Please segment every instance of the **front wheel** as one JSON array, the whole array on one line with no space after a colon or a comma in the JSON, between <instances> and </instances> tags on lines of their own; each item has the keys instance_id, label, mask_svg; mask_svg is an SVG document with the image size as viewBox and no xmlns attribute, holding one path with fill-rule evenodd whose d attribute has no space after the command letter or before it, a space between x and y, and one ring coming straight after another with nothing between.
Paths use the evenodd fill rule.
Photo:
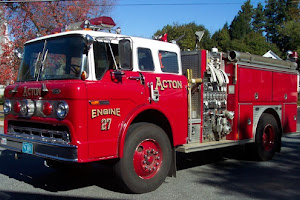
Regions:
<instances>
[{"instance_id":1,"label":"front wheel","mask_svg":"<svg viewBox=\"0 0 300 200\"><path fill-rule=\"evenodd\" d=\"M269 160L271 160L277 150L280 149L281 144L280 135L280 131L276 120L273 115L269 114L262 114L257 127L256 132L255 142L258 156L259 159L264 161Z\"/></svg>"},{"instance_id":2,"label":"front wheel","mask_svg":"<svg viewBox=\"0 0 300 200\"><path fill-rule=\"evenodd\" d=\"M137 123L130 126L126 137L123 156L115 166L115 171L129 191L136 193L144 193L152 191L158 188L164 181L170 169L172 158L172 153L170 141L164 130L154 124L146 123Z\"/></svg>"}]
</instances>

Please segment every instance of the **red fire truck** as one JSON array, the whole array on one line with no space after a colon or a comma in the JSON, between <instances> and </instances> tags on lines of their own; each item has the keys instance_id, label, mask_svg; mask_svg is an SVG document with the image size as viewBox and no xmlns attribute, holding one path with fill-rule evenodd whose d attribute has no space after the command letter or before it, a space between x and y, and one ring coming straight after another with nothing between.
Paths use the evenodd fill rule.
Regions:
<instances>
[{"instance_id":1,"label":"red fire truck","mask_svg":"<svg viewBox=\"0 0 300 200\"><path fill-rule=\"evenodd\" d=\"M253 144L253 152L260 160L269 160L280 150L282 134L296 132L297 112L297 77L296 64L292 62L272 59L240 52L219 53L215 48L210 52L205 50L182 52L176 44L148 39L126 36L111 32L115 24L111 18L102 17L67 27L68 32L57 28L53 34L28 41L25 45L23 58L19 70L17 82L6 88L4 108L5 115L4 134L0 134L1 146L12 151L29 154L45 158L48 165L55 166L58 162L81 163L105 160L115 160L114 169L127 189L135 193L142 193L154 190L160 186L168 175L173 177L176 172L176 151L187 153L227 147L235 145Z\"/></svg>"}]
</instances>

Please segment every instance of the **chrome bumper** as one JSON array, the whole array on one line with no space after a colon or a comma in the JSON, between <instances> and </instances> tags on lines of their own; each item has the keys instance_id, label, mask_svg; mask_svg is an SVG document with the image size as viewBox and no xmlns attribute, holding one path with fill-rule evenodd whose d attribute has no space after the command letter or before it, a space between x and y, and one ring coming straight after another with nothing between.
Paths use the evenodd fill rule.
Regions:
<instances>
[{"instance_id":1,"label":"chrome bumper","mask_svg":"<svg viewBox=\"0 0 300 200\"><path fill-rule=\"evenodd\" d=\"M11 150L16 152L25 153L22 151L23 145L24 143L29 144L27 143L32 144L32 151L30 154L41 157L46 158L63 161L76 162L77 162L78 159L77 154L77 146L73 145L63 144L58 144L41 141L20 137L12 136L4 134L0 134L0 146L9 150Z\"/></svg>"}]
</instances>

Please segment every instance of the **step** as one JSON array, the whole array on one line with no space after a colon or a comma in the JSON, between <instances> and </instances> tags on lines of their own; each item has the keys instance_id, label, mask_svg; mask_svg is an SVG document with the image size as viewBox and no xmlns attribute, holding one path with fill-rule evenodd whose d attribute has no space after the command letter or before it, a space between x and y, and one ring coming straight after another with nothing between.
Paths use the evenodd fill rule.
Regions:
<instances>
[{"instance_id":1,"label":"step","mask_svg":"<svg viewBox=\"0 0 300 200\"><path fill-rule=\"evenodd\" d=\"M176 151L185 153L189 153L193 152L202 151L213 149L228 147L232 146L241 145L253 142L253 139L247 139L245 140L240 140L236 141L230 140L225 140L209 142L201 143L193 143L185 144L176 148Z\"/></svg>"}]
</instances>

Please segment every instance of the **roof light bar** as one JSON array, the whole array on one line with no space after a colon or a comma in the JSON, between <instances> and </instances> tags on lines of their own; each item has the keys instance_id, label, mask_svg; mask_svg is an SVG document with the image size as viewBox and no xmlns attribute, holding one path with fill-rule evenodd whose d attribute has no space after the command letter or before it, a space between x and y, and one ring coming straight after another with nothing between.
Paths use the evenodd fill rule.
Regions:
<instances>
[{"instance_id":1,"label":"roof light bar","mask_svg":"<svg viewBox=\"0 0 300 200\"><path fill-rule=\"evenodd\" d=\"M110 31L112 28L116 26L116 25L112 18L110 17L104 16L103 16L89 20L87 20L71 24L67 26L66 26L65 30L63 27L59 27L52 30L51 33L51 34L58 33L65 31L80 30L93 30L95 31L106 30Z\"/></svg>"}]
</instances>

